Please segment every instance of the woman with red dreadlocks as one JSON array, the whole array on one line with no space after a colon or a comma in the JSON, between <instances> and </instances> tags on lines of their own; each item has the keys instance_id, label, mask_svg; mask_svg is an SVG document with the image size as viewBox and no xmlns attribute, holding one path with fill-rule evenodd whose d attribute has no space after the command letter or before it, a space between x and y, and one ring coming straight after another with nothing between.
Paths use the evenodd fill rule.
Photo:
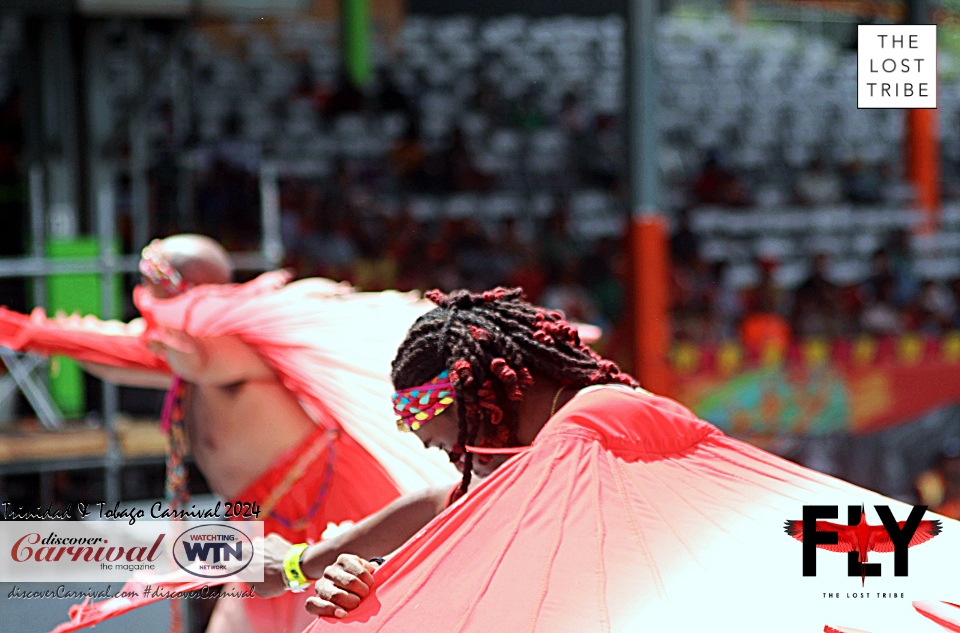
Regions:
<instances>
[{"instance_id":1,"label":"woman with red dreadlocks","mask_svg":"<svg viewBox=\"0 0 960 633\"><path fill-rule=\"evenodd\" d=\"M911 514L912 507L801 467L726 436L676 402L639 389L635 380L588 349L562 315L525 303L519 290L498 289L483 293L427 294L438 306L413 324L393 361L394 405L400 428L414 432L425 445L443 448L464 474L446 508L383 562L370 539L390 526L391 508L359 524L362 533L345 536L338 543L346 552L356 543L363 545L326 568L307 609L322 617L305 631L313 633L335 626L352 631L493 631L600 632L733 630L744 631L812 631L816 630L927 631L941 630L901 602L825 600L801 571L804 506L828 503L868 508L886 504L900 521ZM928 598L932 587L956 596L960 587L937 563L958 545L960 523L927 516L919 524L910 545L932 541L910 557L910 579L885 577L883 590L903 590ZM488 475L469 490L472 474ZM836 591L841 575L823 588ZM932 619L943 615L916 607ZM397 530L410 530L408 519Z\"/></svg>"}]
</instances>

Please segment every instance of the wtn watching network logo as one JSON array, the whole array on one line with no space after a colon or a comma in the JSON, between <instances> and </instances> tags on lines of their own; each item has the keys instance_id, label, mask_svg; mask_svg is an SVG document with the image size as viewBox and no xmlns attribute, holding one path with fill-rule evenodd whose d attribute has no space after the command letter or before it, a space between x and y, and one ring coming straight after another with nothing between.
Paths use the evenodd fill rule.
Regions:
<instances>
[{"instance_id":1,"label":"wtn watching network logo","mask_svg":"<svg viewBox=\"0 0 960 633\"><path fill-rule=\"evenodd\" d=\"M921 520L928 506L914 506L906 521L897 522L887 505L874 506L881 520L882 525L868 525L864 506L848 506L848 525L818 520L825 518L838 518L838 506L803 506L803 519L785 521L785 532L803 543L803 576L816 576L816 548L848 554L848 576L860 576L864 586L866 576L881 576L881 567L880 563L868 563L868 552L894 553L894 576L908 576L908 548L930 540L942 532L940 520Z\"/></svg>"},{"instance_id":2,"label":"wtn watching network logo","mask_svg":"<svg viewBox=\"0 0 960 633\"><path fill-rule=\"evenodd\" d=\"M237 574L248 566L253 561L254 551L252 540L241 530L225 524L205 524L187 530L177 538L174 547L174 560L185 571L196 576L207 578L221 578Z\"/></svg>"}]
</instances>

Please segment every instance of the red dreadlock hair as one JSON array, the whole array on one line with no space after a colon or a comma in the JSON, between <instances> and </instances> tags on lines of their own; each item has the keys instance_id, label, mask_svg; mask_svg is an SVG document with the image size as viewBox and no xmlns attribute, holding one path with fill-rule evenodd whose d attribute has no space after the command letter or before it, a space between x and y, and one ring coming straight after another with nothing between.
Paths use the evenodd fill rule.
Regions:
<instances>
[{"instance_id":1,"label":"red dreadlock hair","mask_svg":"<svg viewBox=\"0 0 960 633\"><path fill-rule=\"evenodd\" d=\"M518 411L526 389L533 384L533 374L549 377L566 387L580 388L592 385L617 383L637 387L638 383L611 361L602 358L581 342L577 330L565 321L561 313L534 306L524 300L521 289L496 288L479 294L463 290L447 295L435 289L425 295L439 307L421 316L411 327L392 364L392 379L395 389L401 390L425 383L447 369L454 387L459 418L459 437L453 453L464 453L467 445L498 448L517 445ZM466 452L460 494L465 493L471 478L473 454Z\"/></svg>"}]
</instances>

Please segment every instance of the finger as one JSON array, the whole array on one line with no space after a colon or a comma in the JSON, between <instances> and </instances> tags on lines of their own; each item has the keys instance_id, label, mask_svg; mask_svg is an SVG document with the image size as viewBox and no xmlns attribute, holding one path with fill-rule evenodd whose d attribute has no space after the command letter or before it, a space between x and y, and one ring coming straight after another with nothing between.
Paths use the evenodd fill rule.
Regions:
<instances>
[{"instance_id":1,"label":"finger","mask_svg":"<svg viewBox=\"0 0 960 633\"><path fill-rule=\"evenodd\" d=\"M366 566L367 561L352 555L341 555L338 559L336 564L331 568L340 568L355 576L369 586L373 586L373 576Z\"/></svg>"},{"instance_id":2,"label":"finger","mask_svg":"<svg viewBox=\"0 0 960 633\"><path fill-rule=\"evenodd\" d=\"M364 564L365 569L372 574L374 572L380 567L381 563L378 561L369 560L371 561L365 561Z\"/></svg>"},{"instance_id":3,"label":"finger","mask_svg":"<svg viewBox=\"0 0 960 633\"><path fill-rule=\"evenodd\" d=\"M318 617L330 617L341 618L346 617L348 612L342 608L327 601L319 598L312 597L307 599L305 606L308 613Z\"/></svg>"},{"instance_id":4,"label":"finger","mask_svg":"<svg viewBox=\"0 0 960 633\"><path fill-rule=\"evenodd\" d=\"M365 567L361 567L359 571L343 569L333 565L325 570L325 576L336 582L334 583L345 588L350 588L348 585L352 586L353 582L350 578L354 578L369 590L375 583L373 575Z\"/></svg>"},{"instance_id":5,"label":"finger","mask_svg":"<svg viewBox=\"0 0 960 633\"><path fill-rule=\"evenodd\" d=\"M361 598L356 595L330 585L326 585L322 590L317 589L318 598L332 603L349 610L355 609L361 602Z\"/></svg>"},{"instance_id":6,"label":"finger","mask_svg":"<svg viewBox=\"0 0 960 633\"><path fill-rule=\"evenodd\" d=\"M325 577L332 581L335 586L339 588L350 592L364 599L369 594L370 584L350 573L338 568L332 568L325 572ZM372 575L370 579L372 582Z\"/></svg>"}]
</instances>

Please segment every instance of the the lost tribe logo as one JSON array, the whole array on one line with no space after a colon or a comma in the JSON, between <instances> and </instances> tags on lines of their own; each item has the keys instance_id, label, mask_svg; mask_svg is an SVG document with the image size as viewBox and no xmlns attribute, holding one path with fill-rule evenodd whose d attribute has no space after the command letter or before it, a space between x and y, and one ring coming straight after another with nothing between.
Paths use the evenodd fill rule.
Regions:
<instances>
[{"instance_id":1,"label":"the lost tribe logo","mask_svg":"<svg viewBox=\"0 0 960 633\"><path fill-rule=\"evenodd\" d=\"M881 564L868 562L868 552L894 553L894 576L908 576L908 549L932 539L942 531L941 521L937 520L922 520L928 506L914 506L907 520L898 522L887 505L874 506L881 520L881 525L868 525L864 506L848 506L848 525L819 520L838 518L838 506L804 505L802 520L789 520L785 522L785 532L803 543L803 576L816 576L816 548L848 554L847 576L860 576L863 587L866 576L881 576Z\"/></svg>"},{"instance_id":2,"label":"the lost tribe logo","mask_svg":"<svg viewBox=\"0 0 960 633\"><path fill-rule=\"evenodd\" d=\"M228 525L218 524L207 524L189 529L177 538L174 548L174 559L181 568L194 575L207 578L221 578L238 573L248 566L253 558L253 543L243 531Z\"/></svg>"}]
</instances>

